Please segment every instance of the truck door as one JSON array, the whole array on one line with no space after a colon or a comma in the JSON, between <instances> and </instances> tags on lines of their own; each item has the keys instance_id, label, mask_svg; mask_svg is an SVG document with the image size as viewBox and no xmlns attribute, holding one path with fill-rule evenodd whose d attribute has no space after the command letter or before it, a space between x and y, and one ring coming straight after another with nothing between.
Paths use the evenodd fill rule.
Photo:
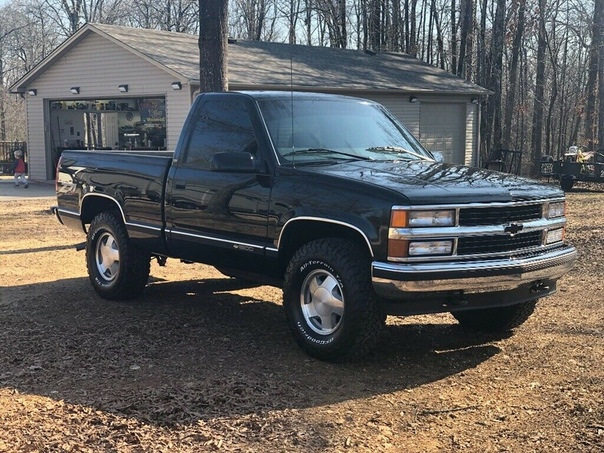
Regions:
<instances>
[{"instance_id":1,"label":"truck door","mask_svg":"<svg viewBox=\"0 0 604 453\"><path fill-rule=\"evenodd\" d=\"M257 119L255 103L246 96L230 93L204 95L196 105L195 110L185 126L188 137L181 137L182 147L177 159L170 172L166 194L166 220L168 247L171 253L186 259L220 266L255 269L263 261L267 238L267 220L270 192L270 180L264 155L259 144L258 135L263 136L259 143L263 143L264 135Z\"/></svg>"}]
</instances>

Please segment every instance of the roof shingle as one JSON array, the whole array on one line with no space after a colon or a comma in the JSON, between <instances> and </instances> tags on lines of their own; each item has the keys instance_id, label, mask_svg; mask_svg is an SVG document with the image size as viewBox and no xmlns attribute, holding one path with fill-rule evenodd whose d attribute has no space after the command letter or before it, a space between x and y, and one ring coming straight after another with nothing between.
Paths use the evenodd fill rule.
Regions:
<instances>
[{"instance_id":1,"label":"roof shingle","mask_svg":"<svg viewBox=\"0 0 604 453\"><path fill-rule=\"evenodd\" d=\"M383 52L369 53L364 51L313 46L293 45L280 43L239 40L228 44L228 69L229 87L236 89L248 88L280 89L287 88L316 90L375 91L395 90L414 93L489 94L488 90L410 56L405 54ZM76 33L96 32L109 38L152 61L187 79L194 84L199 82L198 36L189 34L101 24L88 24ZM30 72L34 79L36 70L43 72L52 61L44 61ZM27 74L12 88L22 88L28 78ZM55 52L46 60L52 60L59 52ZM71 46L68 42L65 51Z\"/></svg>"}]
</instances>

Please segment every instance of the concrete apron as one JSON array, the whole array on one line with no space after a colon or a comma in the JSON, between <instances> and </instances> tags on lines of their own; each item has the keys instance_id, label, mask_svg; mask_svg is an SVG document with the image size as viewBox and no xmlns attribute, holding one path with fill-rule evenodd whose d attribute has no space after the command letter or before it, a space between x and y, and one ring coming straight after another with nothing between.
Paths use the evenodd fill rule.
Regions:
<instances>
[{"instance_id":1,"label":"concrete apron","mask_svg":"<svg viewBox=\"0 0 604 453\"><path fill-rule=\"evenodd\" d=\"M25 189L22 184L18 187L15 187L13 176L0 176L0 201L12 201L33 198L55 198L55 188L54 181L36 181L28 180L29 186Z\"/></svg>"}]
</instances>

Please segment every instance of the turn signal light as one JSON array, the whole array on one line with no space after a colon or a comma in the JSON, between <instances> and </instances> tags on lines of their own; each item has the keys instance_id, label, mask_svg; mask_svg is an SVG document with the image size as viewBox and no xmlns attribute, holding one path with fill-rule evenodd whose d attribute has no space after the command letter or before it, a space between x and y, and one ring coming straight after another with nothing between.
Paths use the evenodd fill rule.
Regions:
<instances>
[{"instance_id":1,"label":"turn signal light","mask_svg":"<svg viewBox=\"0 0 604 453\"><path fill-rule=\"evenodd\" d=\"M392 239L388 241L388 256L394 258L402 258L407 257L408 253L408 240L394 240Z\"/></svg>"},{"instance_id":2,"label":"turn signal light","mask_svg":"<svg viewBox=\"0 0 604 453\"><path fill-rule=\"evenodd\" d=\"M393 210L391 214L391 227L396 228L403 228L407 227L408 223L408 211L400 210Z\"/></svg>"}]
</instances>

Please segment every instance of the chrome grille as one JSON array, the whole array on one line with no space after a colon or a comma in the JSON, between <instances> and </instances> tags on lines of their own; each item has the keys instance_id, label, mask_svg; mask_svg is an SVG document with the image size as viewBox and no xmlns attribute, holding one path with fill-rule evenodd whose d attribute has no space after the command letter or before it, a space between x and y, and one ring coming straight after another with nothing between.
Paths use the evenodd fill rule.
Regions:
<instances>
[{"instance_id":1,"label":"chrome grille","mask_svg":"<svg viewBox=\"0 0 604 453\"><path fill-rule=\"evenodd\" d=\"M534 247L542 245L542 231L535 231L528 233L518 234L514 236L500 235L461 237L458 239L457 255L466 255L485 254L507 252Z\"/></svg>"},{"instance_id":2,"label":"chrome grille","mask_svg":"<svg viewBox=\"0 0 604 453\"><path fill-rule=\"evenodd\" d=\"M496 225L505 224L511 222L518 222L538 219L542 217L542 204L531 204L529 205L499 207L471 208L461 208L459 214L459 226L473 226Z\"/></svg>"}]
</instances>

